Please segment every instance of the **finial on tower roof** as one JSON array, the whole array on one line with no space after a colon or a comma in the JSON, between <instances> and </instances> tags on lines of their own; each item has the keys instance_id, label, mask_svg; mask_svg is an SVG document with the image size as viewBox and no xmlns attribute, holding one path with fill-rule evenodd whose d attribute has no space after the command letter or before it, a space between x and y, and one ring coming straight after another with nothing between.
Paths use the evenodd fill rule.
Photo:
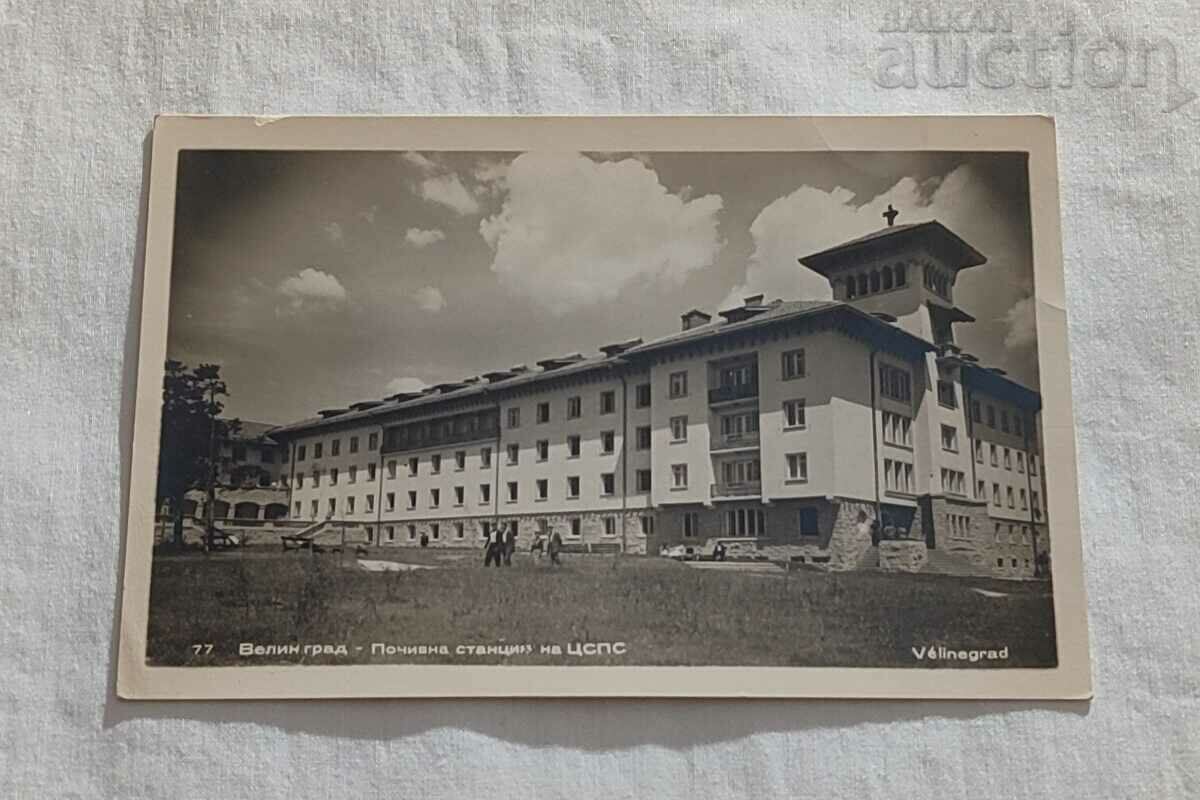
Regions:
<instances>
[{"instance_id":1,"label":"finial on tower roof","mask_svg":"<svg viewBox=\"0 0 1200 800\"><path fill-rule=\"evenodd\" d=\"M887 221L888 227L893 227L895 219L900 213L889 203L886 211L881 214Z\"/></svg>"}]
</instances>

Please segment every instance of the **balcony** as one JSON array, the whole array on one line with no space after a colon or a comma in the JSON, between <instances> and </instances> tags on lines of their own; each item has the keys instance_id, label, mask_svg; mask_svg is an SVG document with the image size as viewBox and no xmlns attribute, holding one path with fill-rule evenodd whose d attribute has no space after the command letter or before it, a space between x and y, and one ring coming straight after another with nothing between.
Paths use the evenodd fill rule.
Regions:
<instances>
[{"instance_id":1,"label":"balcony","mask_svg":"<svg viewBox=\"0 0 1200 800\"><path fill-rule=\"evenodd\" d=\"M735 483L719 482L711 485L711 496L715 498L720 497L740 497L757 496L761 494L761 481L747 481Z\"/></svg>"},{"instance_id":2,"label":"balcony","mask_svg":"<svg viewBox=\"0 0 1200 800\"><path fill-rule=\"evenodd\" d=\"M745 399L758 398L758 386L757 381L743 383L720 386L708 391L708 403L712 405Z\"/></svg>"},{"instance_id":3,"label":"balcony","mask_svg":"<svg viewBox=\"0 0 1200 800\"><path fill-rule=\"evenodd\" d=\"M757 431L723 435L717 433L712 436L709 449L714 452L718 451L744 449L757 448L760 443L760 437Z\"/></svg>"}]
</instances>

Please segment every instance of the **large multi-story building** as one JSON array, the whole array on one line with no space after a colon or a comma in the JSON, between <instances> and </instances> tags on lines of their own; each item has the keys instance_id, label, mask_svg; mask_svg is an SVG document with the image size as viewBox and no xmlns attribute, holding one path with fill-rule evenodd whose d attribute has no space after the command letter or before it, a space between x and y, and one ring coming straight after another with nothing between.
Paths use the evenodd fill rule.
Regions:
<instances>
[{"instance_id":1,"label":"large multi-story building","mask_svg":"<svg viewBox=\"0 0 1200 800\"><path fill-rule=\"evenodd\" d=\"M1040 396L964 352L955 342L954 326L974 321L953 302L958 271L985 263L984 257L938 222L894 226L799 260L831 282L833 301L766 301L758 295L714 317L696 309L683 314L679 332L649 342L636 339L605 345L596 356L568 355L352 406L272 430L272 438L284 445L289 515L295 519L353 524L379 545L475 546L493 525L516 526L527 543L535 532L559 531L566 543L648 553L679 544L701 551L720 539L732 555L782 558L846 570L879 564L881 542L923 542L926 568L1012 577L1032 576L1048 547L1039 439Z\"/></svg>"}]
</instances>

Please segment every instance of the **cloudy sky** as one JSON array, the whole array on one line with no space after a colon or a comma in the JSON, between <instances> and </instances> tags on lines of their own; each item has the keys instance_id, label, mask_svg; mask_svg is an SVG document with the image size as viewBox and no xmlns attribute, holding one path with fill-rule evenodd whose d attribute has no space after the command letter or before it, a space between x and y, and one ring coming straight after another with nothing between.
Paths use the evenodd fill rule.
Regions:
<instances>
[{"instance_id":1,"label":"cloudy sky","mask_svg":"<svg viewBox=\"0 0 1200 800\"><path fill-rule=\"evenodd\" d=\"M883 227L880 214L890 202L902 213L897 223L938 219L988 257L989 264L961 273L955 300L979 322L958 327L960 342L986 364L1001 366L1025 384L1037 387L1031 295L1032 278L1027 176L1022 155L959 153L388 153L194 151L180 157L168 354L187 363L218 362L229 387L228 414L277 424L311 415L317 410L570 352L594 352L600 345L641 335L647 339L677 330L679 314L694 306L714 313L758 292L785 299L829 298L828 282L798 264L796 258Z\"/></svg>"}]
</instances>

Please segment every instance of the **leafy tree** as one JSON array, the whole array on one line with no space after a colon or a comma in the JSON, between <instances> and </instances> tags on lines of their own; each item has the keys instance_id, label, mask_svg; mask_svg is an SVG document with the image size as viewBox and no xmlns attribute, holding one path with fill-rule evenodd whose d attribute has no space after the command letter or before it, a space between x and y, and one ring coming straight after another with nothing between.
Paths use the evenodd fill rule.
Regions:
<instances>
[{"instance_id":1,"label":"leafy tree","mask_svg":"<svg viewBox=\"0 0 1200 800\"><path fill-rule=\"evenodd\" d=\"M220 365L202 364L190 370L183 362L168 360L165 366L162 421L156 494L159 506L166 502L170 508L173 524L173 539L176 545L183 545L183 507L185 494L193 488L209 488L216 480L220 466L220 443L237 432L241 424L236 420L221 420L219 416L224 407L221 398L228 396L227 389L219 374ZM212 505L210 495L208 507Z\"/></svg>"}]
</instances>

